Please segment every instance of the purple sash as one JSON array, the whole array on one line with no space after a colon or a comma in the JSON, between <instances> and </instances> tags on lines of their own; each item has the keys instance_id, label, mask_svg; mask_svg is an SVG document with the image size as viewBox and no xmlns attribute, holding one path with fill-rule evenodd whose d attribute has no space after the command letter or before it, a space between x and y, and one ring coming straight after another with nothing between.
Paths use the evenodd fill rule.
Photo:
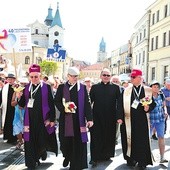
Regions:
<instances>
[{"instance_id":1,"label":"purple sash","mask_svg":"<svg viewBox=\"0 0 170 170\"><path fill-rule=\"evenodd\" d=\"M84 111L84 100L85 102L84 97L85 97L84 94L84 90L85 86L81 84L80 85L80 90L78 92L78 110L79 118L80 130L82 142L87 142L88 140L86 128L85 118ZM72 116L74 116L70 113L66 114L65 115L65 136L74 136L73 120ZM70 101L70 93L69 88L67 84L65 84L63 90L63 97L65 98L66 102ZM76 112L75 114L77 114Z\"/></svg>"},{"instance_id":2,"label":"purple sash","mask_svg":"<svg viewBox=\"0 0 170 170\"><path fill-rule=\"evenodd\" d=\"M46 84L44 82L41 88L42 98L42 111L44 123L45 123L45 121L49 119L49 113L50 115L49 111L50 109L48 103L48 89ZM25 141L29 141L29 132L30 134L29 127L29 111L27 105L29 98L29 88L30 84L28 84L25 89L25 93L24 93L26 101L26 107L24 121L24 139ZM55 131L55 127L53 127L47 126L46 128L48 133L50 134L54 132Z\"/></svg>"}]
</instances>

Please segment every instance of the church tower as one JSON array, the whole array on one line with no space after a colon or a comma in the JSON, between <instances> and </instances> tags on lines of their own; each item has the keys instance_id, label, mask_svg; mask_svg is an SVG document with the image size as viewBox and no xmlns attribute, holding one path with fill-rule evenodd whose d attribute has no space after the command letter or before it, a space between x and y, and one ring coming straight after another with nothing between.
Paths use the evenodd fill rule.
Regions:
<instances>
[{"instance_id":1,"label":"church tower","mask_svg":"<svg viewBox=\"0 0 170 170\"><path fill-rule=\"evenodd\" d=\"M49 48L53 48L54 43L55 44L60 44L58 45L63 46L64 36L64 28L63 28L60 16L59 8L59 4L57 1L57 9L54 17L49 28Z\"/></svg>"},{"instance_id":2,"label":"church tower","mask_svg":"<svg viewBox=\"0 0 170 170\"><path fill-rule=\"evenodd\" d=\"M44 22L47 26L51 26L53 20L52 11L51 5L48 9L48 14Z\"/></svg>"},{"instance_id":3,"label":"church tower","mask_svg":"<svg viewBox=\"0 0 170 170\"><path fill-rule=\"evenodd\" d=\"M99 50L97 54L97 62L103 62L106 58L107 55L106 50L106 42L105 44L104 39L102 36L102 39L99 45Z\"/></svg>"}]
</instances>

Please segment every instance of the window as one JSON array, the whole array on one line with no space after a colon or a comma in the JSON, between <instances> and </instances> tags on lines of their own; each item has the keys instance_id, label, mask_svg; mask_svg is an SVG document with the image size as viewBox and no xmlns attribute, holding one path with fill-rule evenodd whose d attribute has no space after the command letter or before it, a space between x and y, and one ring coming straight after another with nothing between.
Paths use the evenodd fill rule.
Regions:
<instances>
[{"instance_id":1,"label":"window","mask_svg":"<svg viewBox=\"0 0 170 170\"><path fill-rule=\"evenodd\" d=\"M157 14L156 22L159 22L159 11L158 9Z\"/></svg>"},{"instance_id":2,"label":"window","mask_svg":"<svg viewBox=\"0 0 170 170\"><path fill-rule=\"evenodd\" d=\"M153 51L154 47L154 38L152 38L151 41L151 51Z\"/></svg>"},{"instance_id":3,"label":"window","mask_svg":"<svg viewBox=\"0 0 170 170\"><path fill-rule=\"evenodd\" d=\"M165 66L164 67L164 77L168 77L168 65L167 65Z\"/></svg>"},{"instance_id":4,"label":"window","mask_svg":"<svg viewBox=\"0 0 170 170\"><path fill-rule=\"evenodd\" d=\"M139 66L141 63L141 53L139 53Z\"/></svg>"},{"instance_id":5,"label":"window","mask_svg":"<svg viewBox=\"0 0 170 170\"><path fill-rule=\"evenodd\" d=\"M140 42L142 39L142 33L140 33Z\"/></svg>"},{"instance_id":6,"label":"window","mask_svg":"<svg viewBox=\"0 0 170 170\"><path fill-rule=\"evenodd\" d=\"M60 32L56 31L54 32L54 36L58 36L60 34L58 33Z\"/></svg>"},{"instance_id":7,"label":"window","mask_svg":"<svg viewBox=\"0 0 170 170\"><path fill-rule=\"evenodd\" d=\"M142 62L145 63L145 51L143 51L143 58Z\"/></svg>"},{"instance_id":8,"label":"window","mask_svg":"<svg viewBox=\"0 0 170 170\"><path fill-rule=\"evenodd\" d=\"M38 29L35 29L35 34L38 34Z\"/></svg>"},{"instance_id":9,"label":"window","mask_svg":"<svg viewBox=\"0 0 170 170\"><path fill-rule=\"evenodd\" d=\"M167 46L166 45L166 33L167 32L163 33L163 47Z\"/></svg>"},{"instance_id":10,"label":"window","mask_svg":"<svg viewBox=\"0 0 170 170\"><path fill-rule=\"evenodd\" d=\"M155 67L153 67L151 71L151 79L154 80L155 80Z\"/></svg>"},{"instance_id":11,"label":"window","mask_svg":"<svg viewBox=\"0 0 170 170\"><path fill-rule=\"evenodd\" d=\"M152 14L152 25L154 25L155 21L155 14L156 13Z\"/></svg>"},{"instance_id":12,"label":"window","mask_svg":"<svg viewBox=\"0 0 170 170\"><path fill-rule=\"evenodd\" d=\"M42 58L41 57L37 57L36 59L36 63L39 64L42 62Z\"/></svg>"},{"instance_id":13,"label":"window","mask_svg":"<svg viewBox=\"0 0 170 170\"><path fill-rule=\"evenodd\" d=\"M164 17L167 17L168 7L168 5L165 5L164 10Z\"/></svg>"},{"instance_id":14,"label":"window","mask_svg":"<svg viewBox=\"0 0 170 170\"><path fill-rule=\"evenodd\" d=\"M54 41L54 44L58 44L58 40L56 38Z\"/></svg>"},{"instance_id":15,"label":"window","mask_svg":"<svg viewBox=\"0 0 170 170\"><path fill-rule=\"evenodd\" d=\"M39 42L38 41L34 41L34 44L39 45Z\"/></svg>"},{"instance_id":16,"label":"window","mask_svg":"<svg viewBox=\"0 0 170 170\"><path fill-rule=\"evenodd\" d=\"M156 36L155 49L158 49L158 36Z\"/></svg>"},{"instance_id":17,"label":"window","mask_svg":"<svg viewBox=\"0 0 170 170\"><path fill-rule=\"evenodd\" d=\"M136 54L136 66L138 62L138 56Z\"/></svg>"},{"instance_id":18,"label":"window","mask_svg":"<svg viewBox=\"0 0 170 170\"><path fill-rule=\"evenodd\" d=\"M25 64L30 64L30 58L31 57L27 56L25 58Z\"/></svg>"},{"instance_id":19,"label":"window","mask_svg":"<svg viewBox=\"0 0 170 170\"><path fill-rule=\"evenodd\" d=\"M144 29L143 39L144 38L146 37L146 29Z\"/></svg>"},{"instance_id":20,"label":"window","mask_svg":"<svg viewBox=\"0 0 170 170\"><path fill-rule=\"evenodd\" d=\"M138 42L138 36L136 36L136 45Z\"/></svg>"}]
</instances>

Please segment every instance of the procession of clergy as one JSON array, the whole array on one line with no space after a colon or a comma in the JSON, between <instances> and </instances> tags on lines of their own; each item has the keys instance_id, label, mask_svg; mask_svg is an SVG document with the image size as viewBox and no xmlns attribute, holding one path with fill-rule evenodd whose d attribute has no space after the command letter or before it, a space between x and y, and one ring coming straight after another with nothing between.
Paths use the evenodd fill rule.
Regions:
<instances>
[{"instance_id":1,"label":"procession of clergy","mask_svg":"<svg viewBox=\"0 0 170 170\"><path fill-rule=\"evenodd\" d=\"M15 144L17 149L23 149L25 154L25 165L30 169L36 169L48 156L48 151L55 153L57 158L58 152L58 147L61 151L63 156L63 167L69 167L69 170L81 170L90 167L97 167L99 162L107 161L115 156L115 147L119 135L121 135L121 140L123 156L129 167L135 167L142 170L146 169L147 165L153 165L153 156L151 152L151 138L153 134L157 136L158 140L158 145L160 153L160 163L169 162L164 158L165 148L165 143L164 134L166 133L168 116L170 115L170 79L166 79L163 87L155 80L148 85L144 84L142 73L141 69L133 69L130 75L130 81L119 82L118 76L112 76L110 70L105 67L101 72L100 77L101 81L95 84L87 76L82 83L79 80L79 69L75 67L68 67L67 81L61 82L57 76L52 84L49 81L47 76L42 78L40 65L33 64L28 68L29 76L17 80L14 74L9 73L4 77L0 77L0 102L1 106L0 123L0 132L3 136L4 142ZM87 155L87 142L90 141L90 162L88 162ZM88 133L90 133L90 138L88 139ZM58 127L58 133L55 132Z\"/></svg>"}]
</instances>

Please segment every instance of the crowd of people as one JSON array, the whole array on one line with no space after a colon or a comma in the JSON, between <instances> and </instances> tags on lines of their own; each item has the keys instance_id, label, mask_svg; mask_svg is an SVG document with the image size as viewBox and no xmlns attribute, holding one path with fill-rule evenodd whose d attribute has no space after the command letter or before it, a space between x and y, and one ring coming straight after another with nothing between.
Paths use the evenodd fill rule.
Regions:
<instances>
[{"instance_id":1,"label":"crowd of people","mask_svg":"<svg viewBox=\"0 0 170 170\"><path fill-rule=\"evenodd\" d=\"M127 163L127 166L133 167L137 166L141 170L145 169L149 165L153 165L153 159L151 151L151 139L154 133L158 139L158 146L160 153L160 163L168 162L164 156L165 150L165 140L164 136L167 132L167 120L170 114L170 79L166 79L163 88L156 79L148 85L144 84L142 73L141 69L133 69L130 75L130 81L120 81L117 75L112 76L110 70L105 67L101 72L100 77L101 81L95 84L93 83L91 78L86 77L83 82L78 81L80 73L77 67L69 67L66 81L62 83L57 76L51 85L48 76L42 77L40 65L32 64L29 68L29 77L17 80L14 74L9 73L5 78L0 78L0 102L1 106L0 113L0 132L3 136L4 142L15 144L18 149L24 149L25 155L25 164L29 169L33 169L41 164L40 160L45 161L48 155L48 151L53 152L57 158L58 152L58 147L61 151L63 156L63 167L69 166L69 170L79 170L88 168L88 166L97 167L99 162L107 161L115 156L115 147L118 143L118 138L121 137L121 141L123 156ZM88 153L87 142L90 141L90 162L87 157Z\"/></svg>"}]
</instances>

